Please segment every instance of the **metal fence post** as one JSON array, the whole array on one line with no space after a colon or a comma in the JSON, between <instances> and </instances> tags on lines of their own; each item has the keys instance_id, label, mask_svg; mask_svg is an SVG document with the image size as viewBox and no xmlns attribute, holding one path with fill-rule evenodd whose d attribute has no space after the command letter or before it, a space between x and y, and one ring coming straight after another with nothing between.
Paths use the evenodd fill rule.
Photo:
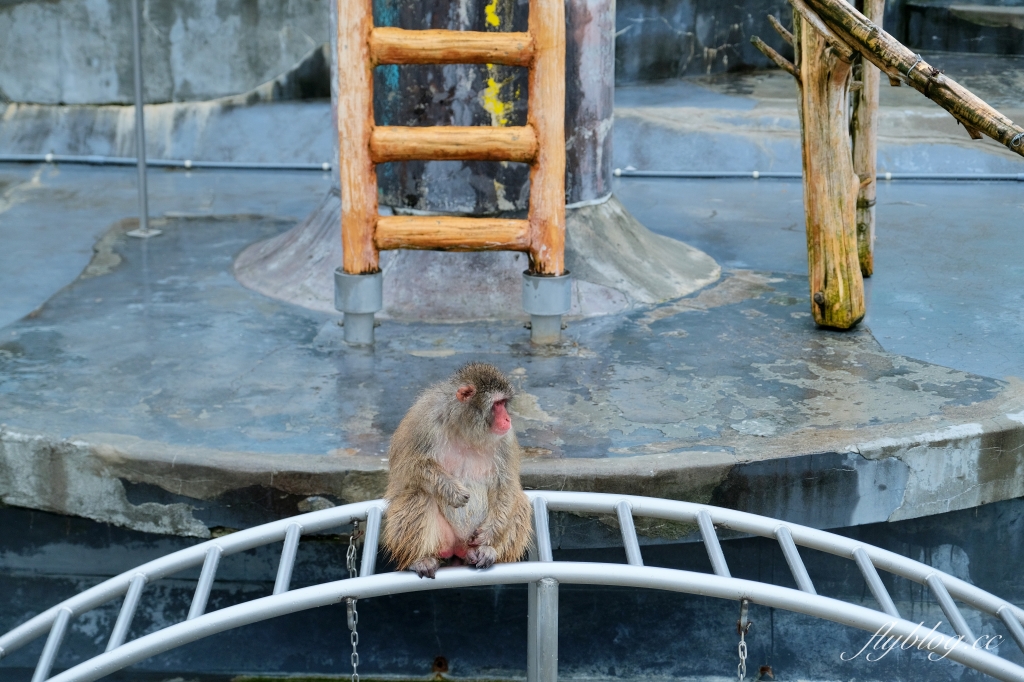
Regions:
<instances>
[{"instance_id":1,"label":"metal fence post","mask_svg":"<svg viewBox=\"0 0 1024 682\"><path fill-rule=\"evenodd\" d=\"M159 235L162 231L148 228L148 196L144 120L144 101L143 86L140 0L132 0L133 65L134 69L136 149L138 180L139 228L128 232L129 237L147 238Z\"/></svg>"},{"instance_id":2,"label":"metal fence post","mask_svg":"<svg viewBox=\"0 0 1024 682\"><path fill-rule=\"evenodd\" d=\"M527 682L557 682L558 637L558 582L550 577L528 583L528 657ZM530 561L553 562L547 505L543 496L533 499L535 542L528 555Z\"/></svg>"},{"instance_id":3,"label":"metal fence post","mask_svg":"<svg viewBox=\"0 0 1024 682\"><path fill-rule=\"evenodd\" d=\"M544 578L536 583L537 623L537 633L536 650L537 654L538 682L557 682L558 672L558 582L551 578Z\"/></svg>"},{"instance_id":4,"label":"metal fence post","mask_svg":"<svg viewBox=\"0 0 1024 682\"><path fill-rule=\"evenodd\" d=\"M527 682L557 682L558 671L558 582L550 577L528 584L528 632L527 655L528 659Z\"/></svg>"}]
</instances>

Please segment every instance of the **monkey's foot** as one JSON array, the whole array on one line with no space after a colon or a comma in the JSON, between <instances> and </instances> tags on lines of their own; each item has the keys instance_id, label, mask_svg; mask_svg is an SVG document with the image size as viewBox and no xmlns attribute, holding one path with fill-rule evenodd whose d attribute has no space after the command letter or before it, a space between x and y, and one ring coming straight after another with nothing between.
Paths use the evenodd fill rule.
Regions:
<instances>
[{"instance_id":1,"label":"monkey's foot","mask_svg":"<svg viewBox=\"0 0 1024 682\"><path fill-rule=\"evenodd\" d=\"M427 558L422 558L417 560L410 565L409 570L414 571L421 578L430 578L432 579L436 577L436 572L439 567L439 562L436 558L431 557Z\"/></svg>"},{"instance_id":2,"label":"monkey's foot","mask_svg":"<svg viewBox=\"0 0 1024 682\"><path fill-rule=\"evenodd\" d=\"M468 563L482 569L492 566L497 561L497 551L492 547L487 545L483 545L478 547L474 547L469 550L466 557Z\"/></svg>"},{"instance_id":3,"label":"monkey's foot","mask_svg":"<svg viewBox=\"0 0 1024 682\"><path fill-rule=\"evenodd\" d=\"M484 530L483 527L476 529L470 537L467 543L469 547L478 547L487 545L491 545L494 539L494 533L489 530Z\"/></svg>"}]
</instances>

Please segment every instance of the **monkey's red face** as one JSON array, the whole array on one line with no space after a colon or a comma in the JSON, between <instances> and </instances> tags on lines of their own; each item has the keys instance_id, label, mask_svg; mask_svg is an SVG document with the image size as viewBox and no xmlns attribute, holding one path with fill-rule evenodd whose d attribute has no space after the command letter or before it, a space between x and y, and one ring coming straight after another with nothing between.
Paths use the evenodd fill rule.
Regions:
<instances>
[{"instance_id":1,"label":"monkey's red face","mask_svg":"<svg viewBox=\"0 0 1024 682\"><path fill-rule=\"evenodd\" d=\"M508 432L511 427L511 420L506 407L506 400L502 399L494 403L492 407L492 415L491 432L497 435L503 435Z\"/></svg>"},{"instance_id":2,"label":"monkey's red face","mask_svg":"<svg viewBox=\"0 0 1024 682\"><path fill-rule=\"evenodd\" d=\"M488 392L479 395L475 386L467 384L460 387L456 393L456 397L460 402L469 404L485 418L485 422L489 424L490 432L498 436L504 436L511 428L511 419L507 409L508 398L505 393L501 392L494 393ZM493 395L493 402L489 401ZM489 409L490 415L485 411Z\"/></svg>"}]
</instances>

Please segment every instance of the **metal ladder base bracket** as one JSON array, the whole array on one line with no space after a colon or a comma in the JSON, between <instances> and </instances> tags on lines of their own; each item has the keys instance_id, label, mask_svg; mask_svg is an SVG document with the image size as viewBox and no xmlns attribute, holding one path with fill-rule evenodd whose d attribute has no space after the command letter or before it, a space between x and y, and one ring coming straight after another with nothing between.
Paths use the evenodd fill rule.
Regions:
<instances>
[{"instance_id":1,"label":"metal ladder base bracket","mask_svg":"<svg viewBox=\"0 0 1024 682\"><path fill-rule=\"evenodd\" d=\"M383 290L383 276L381 272L357 275L347 274L339 267L335 272L335 308L344 313L344 341L352 345L372 345L374 341L374 314L382 309Z\"/></svg>"},{"instance_id":2,"label":"metal ladder base bracket","mask_svg":"<svg viewBox=\"0 0 1024 682\"><path fill-rule=\"evenodd\" d=\"M562 325L561 316L570 312L572 297L572 280L568 271L558 276L537 276L528 271L523 273L523 305L525 312L531 315L531 342L542 345L554 344L560 342Z\"/></svg>"}]
</instances>

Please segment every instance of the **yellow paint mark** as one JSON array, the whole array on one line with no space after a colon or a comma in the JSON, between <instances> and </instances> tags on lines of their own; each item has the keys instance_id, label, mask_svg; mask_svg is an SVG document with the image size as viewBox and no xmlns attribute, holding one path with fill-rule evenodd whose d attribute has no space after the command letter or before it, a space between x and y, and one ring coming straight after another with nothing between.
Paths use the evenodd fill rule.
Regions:
<instances>
[{"instance_id":1,"label":"yellow paint mark","mask_svg":"<svg viewBox=\"0 0 1024 682\"><path fill-rule=\"evenodd\" d=\"M495 27L500 27L500 18L497 12L497 7L499 0L491 0L485 7L486 24Z\"/></svg>"},{"instance_id":2,"label":"yellow paint mark","mask_svg":"<svg viewBox=\"0 0 1024 682\"><path fill-rule=\"evenodd\" d=\"M495 78L497 68L493 65L487 64L488 75L487 84L482 94L483 107L491 116L491 125L496 126L507 126L508 118L513 106L511 102L504 101L501 96L503 87L510 82L511 78L500 81Z\"/></svg>"}]
</instances>

